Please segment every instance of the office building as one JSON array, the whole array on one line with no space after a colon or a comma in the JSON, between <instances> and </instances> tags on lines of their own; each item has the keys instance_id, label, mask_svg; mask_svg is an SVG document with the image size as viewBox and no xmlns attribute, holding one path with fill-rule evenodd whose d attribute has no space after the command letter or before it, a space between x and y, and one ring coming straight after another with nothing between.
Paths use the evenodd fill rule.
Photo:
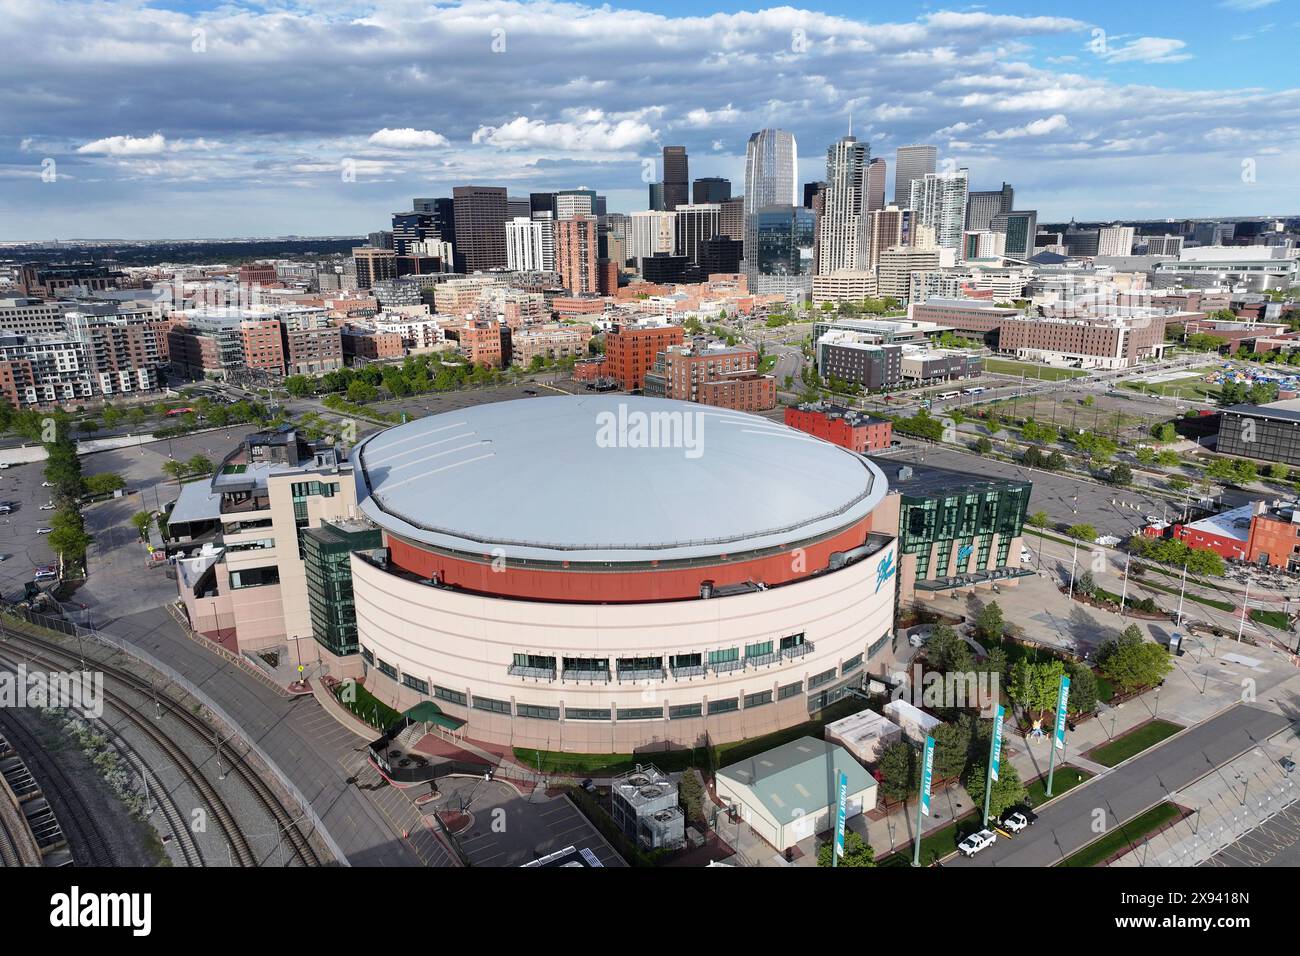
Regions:
<instances>
[{"instance_id":1,"label":"office building","mask_svg":"<svg viewBox=\"0 0 1300 956\"><path fill-rule=\"evenodd\" d=\"M506 224L507 255L507 269L523 271L551 271L555 269L555 223L548 213L541 213L540 218L516 217Z\"/></svg>"},{"instance_id":2,"label":"office building","mask_svg":"<svg viewBox=\"0 0 1300 956\"><path fill-rule=\"evenodd\" d=\"M563 218L555 223L555 257L562 284L570 292L577 295L596 294L598 290L597 269L598 253L597 218L592 215Z\"/></svg>"},{"instance_id":3,"label":"office building","mask_svg":"<svg viewBox=\"0 0 1300 956\"><path fill-rule=\"evenodd\" d=\"M818 220L817 274L841 270L856 270L861 268L860 246L864 230L863 219L866 166L869 157L869 145L846 135L827 150L827 182L822 213Z\"/></svg>"},{"instance_id":4,"label":"office building","mask_svg":"<svg viewBox=\"0 0 1300 956\"><path fill-rule=\"evenodd\" d=\"M890 448L892 440L892 423L887 420L877 419L861 411L822 402L816 402L787 407L784 412L784 420L786 425L861 454L868 454Z\"/></svg>"},{"instance_id":5,"label":"office building","mask_svg":"<svg viewBox=\"0 0 1300 956\"><path fill-rule=\"evenodd\" d=\"M994 218L1002 214L1010 213L1014 207L1014 189L1004 181L1000 190L988 191L970 191L968 199L965 230L972 232L991 231Z\"/></svg>"},{"instance_id":6,"label":"office building","mask_svg":"<svg viewBox=\"0 0 1300 956\"><path fill-rule=\"evenodd\" d=\"M915 224L920 227L928 227L934 229L935 241L940 248L958 250L961 246L961 237L965 229L968 180L968 172L964 167L951 174L929 174L912 180L909 207L915 212Z\"/></svg>"},{"instance_id":7,"label":"office building","mask_svg":"<svg viewBox=\"0 0 1300 956\"><path fill-rule=\"evenodd\" d=\"M648 257L663 254L671 255L674 251L676 238L675 221L675 213L657 210L635 211L628 216L627 233L627 256L639 273L642 271L642 260Z\"/></svg>"},{"instance_id":8,"label":"office building","mask_svg":"<svg viewBox=\"0 0 1300 956\"><path fill-rule=\"evenodd\" d=\"M816 218L812 211L800 206L769 206L758 210L746 219L753 235L752 259L747 250L747 263L755 276L791 276L806 277L809 289L813 272L813 250Z\"/></svg>"},{"instance_id":9,"label":"office building","mask_svg":"<svg viewBox=\"0 0 1300 956\"><path fill-rule=\"evenodd\" d=\"M894 204L901 207L909 207L911 199L911 181L935 174L937 167L937 147L930 145L910 145L899 147L896 152L895 175Z\"/></svg>"},{"instance_id":10,"label":"office building","mask_svg":"<svg viewBox=\"0 0 1300 956\"><path fill-rule=\"evenodd\" d=\"M759 210L771 207L799 205L797 155L797 146L794 136L787 131L776 129L764 129L750 135L746 149L746 164L744 200L745 242L744 258L747 264L746 271L752 275L757 271L756 218Z\"/></svg>"},{"instance_id":11,"label":"office building","mask_svg":"<svg viewBox=\"0 0 1300 956\"><path fill-rule=\"evenodd\" d=\"M664 352L671 346L684 344L684 332L680 326L646 326L616 325L606 333L605 364L605 375L617 381L622 389L628 392L641 389L644 385L646 373L652 369L660 352Z\"/></svg>"},{"instance_id":12,"label":"office building","mask_svg":"<svg viewBox=\"0 0 1300 956\"><path fill-rule=\"evenodd\" d=\"M1132 254L1135 234L1135 228L1130 226L1112 226L1100 228L1098 235L1098 256L1128 256Z\"/></svg>"},{"instance_id":13,"label":"office building","mask_svg":"<svg viewBox=\"0 0 1300 956\"><path fill-rule=\"evenodd\" d=\"M693 184L692 200L693 204L720 204L731 199L731 180L719 177L705 177L696 179Z\"/></svg>"},{"instance_id":14,"label":"office building","mask_svg":"<svg viewBox=\"0 0 1300 956\"><path fill-rule=\"evenodd\" d=\"M508 217L507 190L502 187L472 186L453 187L455 231L454 249L457 261L456 272L469 272L507 268L505 227Z\"/></svg>"},{"instance_id":15,"label":"office building","mask_svg":"<svg viewBox=\"0 0 1300 956\"><path fill-rule=\"evenodd\" d=\"M357 289L363 291L369 290L376 282L396 277L396 252L391 249L376 248L372 246L354 247L352 253L356 275Z\"/></svg>"},{"instance_id":16,"label":"office building","mask_svg":"<svg viewBox=\"0 0 1300 956\"><path fill-rule=\"evenodd\" d=\"M864 213L885 208L885 197L887 170L887 164L883 158L878 157L870 159L866 169Z\"/></svg>"},{"instance_id":17,"label":"office building","mask_svg":"<svg viewBox=\"0 0 1300 956\"><path fill-rule=\"evenodd\" d=\"M698 266L701 260L701 249L703 242L719 234L720 216L721 208L719 204L681 204L676 208L674 221L675 235L674 249L677 254L685 255L692 266Z\"/></svg>"},{"instance_id":18,"label":"office building","mask_svg":"<svg viewBox=\"0 0 1300 956\"><path fill-rule=\"evenodd\" d=\"M1037 215L1035 210L1023 210L999 214L993 217L990 227L992 231L1005 236L1002 255L1007 258L1026 261L1036 254L1035 243L1037 228Z\"/></svg>"},{"instance_id":19,"label":"office building","mask_svg":"<svg viewBox=\"0 0 1300 956\"><path fill-rule=\"evenodd\" d=\"M684 146L664 146L662 152L663 176L663 194L664 208L671 211L690 202L688 157Z\"/></svg>"}]
</instances>

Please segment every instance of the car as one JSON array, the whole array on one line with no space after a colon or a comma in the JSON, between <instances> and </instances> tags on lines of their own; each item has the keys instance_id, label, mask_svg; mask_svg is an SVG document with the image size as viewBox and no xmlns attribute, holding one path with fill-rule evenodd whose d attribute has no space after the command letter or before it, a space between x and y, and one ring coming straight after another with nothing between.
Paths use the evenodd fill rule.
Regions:
<instances>
[{"instance_id":1,"label":"car","mask_svg":"<svg viewBox=\"0 0 1300 956\"><path fill-rule=\"evenodd\" d=\"M48 481L43 481L40 487L46 488L50 488L54 487L53 483Z\"/></svg>"},{"instance_id":2,"label":"car","mask_svg":"<svg viewBox=\"0 0 1300 956\"><path fill-rule=\"evenodd\" d=\"M57 571L50 570L52 571L39 571L34 576L34 581L39 582L53 580L58 577Z\"/></svg>"},{"instance_id":3,"label":"car","mask_svg":"<svg viewBox=\"0 0 1300 956\"><path fill-rule=\"evenodd\" d=\"M7 560L12 555L0 553L0 562Z\"/></svg>"},{"instance_id":4,"label":"car","mask_svg":"<svg viewBox=\"0 0 1300 956\"><path fill-rule=\"evenodd\" d=\"M586 778L582 783L582 788L589 793L596 793L596 787L592 778Z\"/></svg>"},{"instance_id":5,"label":"car","mask_svg":"<svg viewBox=\"0 0 1300 956\"><path fill-rule=\"evenodd\" d=\"M1037 821L1038 817L1027 804L1018 804L1007 809L1003 814L1004 818L1010 814L1017 814L1025 818L1027 824L1032 825Z\"/></svg>"},{"instance_id":6,"label":"car","mask_svg":"<svg viewBox=\"0 0 1300 956\"><path fill-rule=\"evenodd\" d=\"M53 529L49 527L43 527L35 529L35 533L39 535L44 535L52 533Z\"/></svg>"},{"instance_id":7,"label":"car","mask_svg":"<svg viewBox=\"0 0 1300 956\"><path fill-rule=\"evenodd\" d=\"M53 573L57 571L56 565L46 565L44 566L38 566L34 569L34 573L38 574L43 573Z\"/></svg>"},{"instance_id":8,"label":"car","mask_svg":"<svg viewBox=\"0 0 1300 956\"><path fill-rule=\"evenodd\" d=\"M10 463L0 462L0 470L6 470L12 467Z\"/></svg>"},{"instance_id":9,"label":"car","mask_svg":"<svg viewBox=\"0 0 1300 956\"><path fill-rule=\"evenodd\" d=\"M1018 833L1026 828L1030 825L1028 820L1023 814L1012 811L1006 811L1000 820L1000 824L1003 829L1011 833Z\"/></svg>"},{"instance_id":10,"label":"car","mask_svg":"<svg viewBox=\"0 0 1300 956\"><path fill-rule=\"evenodd\" d=\"M1022 545L1020 552L1020 561L1023 563L1033 563L1033 552L1027 547Z\"/></svg>"},{"instance_id":11,"label":"car","mask_svg":"<svg viewBox=\"0 0 1300 956\"><path fill-rule=\"evenodd\" d=\"M13 510L12 506L0 504L0 515L4 515L11 514Z\"/></svg>"},{"instance_id":12,"label":"car","mask_svg":"<svg viewBox=\"0 0 1300 956\"><path fill-rule=\"evenodd\" d=\"M1281 758L1280 765L1286 773L1292 773L1296 767L1296 763L1290 756Z\"/></svg>"},{"instance_id":13,"label":"car","mask_svg":"<svg viewBox=\"0 0 1300 956\"><path fill-rule=\"evenodd\" d=\"M39 506L39 510L46 511L55 510L55 506L52 502L48 502Z\"/></svg>"},{"instance_id":14,"label":"car","mask_svg":"<svg viewBox=\"0 0 1300 956\"><path fill-rule=\"evenodd\" d=\"M523 389L523 395L534 396L538 394L536 390L530 389Z\"/></svg>"},{"instance_id":15,"label":"car","mask_svg":"<svg viewBox=\"0 0 1300 956\"><path fill-rule=\"evenodd\" d=\"M958 851L968 857L972 857L977 853L990 846L996 842L996 835L992 830L984 829L969 836L958 844Z\"/></svg>"}]
</instances>

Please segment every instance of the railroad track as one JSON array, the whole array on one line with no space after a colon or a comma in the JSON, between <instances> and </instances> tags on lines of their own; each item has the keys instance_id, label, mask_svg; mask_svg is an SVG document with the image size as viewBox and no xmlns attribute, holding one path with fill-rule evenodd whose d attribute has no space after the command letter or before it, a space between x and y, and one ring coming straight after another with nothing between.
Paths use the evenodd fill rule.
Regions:
<instances>
[{"instance_id":1,"label":"railroad track","mask_svg":"<svg viewBox=\"0 0 1300 956\"><path fill-rule=\"evenodd\" d=\"M109 842L80 792L55 760L50 758L37 738L15 718L0 709L0 723L5 729L5 735L31 771L41 783L42 794L50 805L66 837L76 866L113 866L116 862L111 851Z\"/></svg>"},{"instance_id":2,"label":"railroad track","mask_svg":"<svg viewBox=\"0 0 1300 956\"><path fill-rule=\"evenodd\" d=\"M118 694L105 687L104 699L157 745L177 766L208 805L229 842L232 855L241 866L257 866L258 862L246 836L211 783L184 750L159 729L155 720L142 714ZM215 751L250 792L288 840L294 856L304 866L319 866L325 863L298 827L298 820L289 813L259 774L248 765L244 757L228 745L218 743ZM164 695L159 695L152 684L128 670L95 658L94 665L106 677L155 702L202 740L212 739L212 728L186 707ZM0 625L7 642L29 647L45 665L69 669L81 667L81 656L54 642Z\"/></svg>"},{"instance_id":3,"label":"railroad track","mask_svg":"<svg viewBox=\"0 0 1300 956\"><path fill-rule=\"evenodd\" d=\"M12 834L6 824L4 818L0 816L0 867L9 868L21 865L17 845Z\"/></svg>"}]
</instances>

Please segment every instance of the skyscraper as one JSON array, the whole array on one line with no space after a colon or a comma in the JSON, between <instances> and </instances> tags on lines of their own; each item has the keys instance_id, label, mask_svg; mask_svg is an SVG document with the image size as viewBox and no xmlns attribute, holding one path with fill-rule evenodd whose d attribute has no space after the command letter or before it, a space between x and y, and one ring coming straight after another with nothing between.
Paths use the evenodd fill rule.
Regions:
<instances>
[{"instance_id":1,"label":"skyscraper","mask_svg":"<svg viewBox=\"0 0 1300 956\"><path fill-rule=\"evenodd\" d=\"M662 153L664 198L665 209L674 210L680 205L690 203L688 157L684 146L665 146Z\"/></svg>"},{"instance_id":2,"label":"skyscraper","mask_svg":"<svg viewBox=\"0 0 1300 956\"><path fill-rule=\"evenodd\" d=\"M692 200L694 204L721 203L731 199L731 180L719 177L705 177L696 179L693 184Z\"/></svg>"},{"instance_id":3,"label":"skyscraper","mask_svg":"<svg viewBox=\"0 0 1300 956\"><path fill-rule=\"evenodd\" d=\"M773 206L799 206L798 185L797 148L794 136L787 131L776 129L764 129L751 134L747 146L744 203L745 228L744 237L744 257L747 263L757 258L755 214L761 209ZM746 271L752 274L757 271L754 266L746 265Z\"/></svg>"},{"instance_id":4,"label":"skyscraper","mask_svg":"<svg viewBox=\"0 0 1300 956\"><path fill-rule=\"evenodd\" d=\"M555 223L555 252L556 264L564 287L574 294L594 294L598 292L598 278L597 269L598 255L597 218L592 215L581 215L559 220Z\"/></svg>"},{"instance_id":5,"label":"skyscraper","mask_svg":"<svg viewBox=\"0 0 1300 956\"><path fill-rule=\"evenodd\" d=\"M577 216L587 216L598 214L595 207L596 197L594 190L582 189L560 190L556 195L556 219L560 220Z\"/></svg>"},{"instance_id":6,"label":"skyscraper","mask_svg":"<svg viewBox=\"0 0 1300 956\"><path fill-rule=\"evenodd\" d=\"M1035 240L1037 229L1036 210L1002 212L991 221L990 230L994 232L1003 233L1006 237L1003 255L1015 259L1026 260L1035 255Z\"/></svg>"},{"instance_id":7,"label":"skyscraper","mask_svg":"<svg viewBox=\"0 0 1300 956\"><path fill-rule=\"evenodd\" d=\"M633 263L638 272L643 272L642 260L660 254L672 255L675 241L674 228L675 214L659 210L634 211L628 216L627 237L627 256Z\"/></svg>"},{"instance_id":8,"label":"skyscraper","mask_svg":"<svg viewBox=\"0 0 1300 956\"><path fill-rule=\"evenodd\" d=\"M754 213L755 253L753 267L757 276L794 276L807 277L807 287L811 288L812 259L815 222L813 212L799 205L766 206Z\"/></svg>"},{"instance_id":9,"label":"skyscraper","mask_svg":"<svg viewBox=\"0 0 1300 956\"><path fill-rule=\"evenodd\" d=\"M866 191L864 213L885 208L885 190L887 170L886 161L882 158L877 157L870 160L867 168L866 179Z\"/></svg>"},{"instance_id":10,"label":"skyscraper","mask_svg":"<svg viewBox=\"0 0 1300 956\"><path fill-rule=\"evenodd\" d=\"M869 158L869 145L849 135L832 144L827 153L827 184L822 215L818 223L818 245L817 274L824 274L843 269L857 270L861 268L859 256L864 198L866 165Z\"/></svg>"},{"instance_id":11,"label":"skyscraper","mask_svg":"<svg viewBox=\"0 0 1300 956\"><path fill-rule=\"evenodd\" d=\"M928 174L935 174L937 167L937 147L930 145L911 145L898 148L896 152L894 203L900 207L908 204L910 197L910 185L912 180L922 178Z\"/></svg>"},{"instance_id":12,"label":"skyscraper","mask_svg":"<svg viewBox=\"0 0 1300 956\"><path fill-rule=\"evenodd\" d=\"M942 248L960 250L966 221L966 210L968 195L968 171L964 167L951 174L926 173L923 177L912 180L908 205L915 213L915 224L919 227L933 229L937 245Z\"/></svg>"},{"instance_id":13,"label":"skyscraper","mask_svg":"<svg viewBox=\"0 0 1300 956\"><path fill-rule=\"evenodd\" d=\"M871 211L867 216L866 243L865 255L861 267L865 269L875 269L879 263L882 251L904 244L904 222L909 212L892 204L884 209Z\"/></svg>"},{"instance_id":14,"label":"skyscraper","mask_svg":"<svg viewBox=\"0 0 1300 956\"><path fill-rule=\"evenodd\" d=\"M453 188L455 227L454 245L459 271L470 272L507 267L505 228L507 218L507 190L502 187L464 186Z\"/></svg>"},{"instance_id":15,"label":"skyscraper","mask_svg":"<svg viewBox=\"0 0 1300 956\"><path fill-rule=\"evenodd\" d=\"M548 212L541 212L535 217L515 217L506 224L507 246L507 267L512 270L529 271L553 271L555 267L554 244L554 222Z\"/></svg>"},{"instance_id":16,"label":"skyscraper","mask_svg":"<svg viewBox=\"0 0 1300 956\"><path fill-rule=\"evenodd\" d=\"M648 208L652 211L666 211L664 182L653 182L648 184Z\"/></svg>"},{"instance_id":17,"label":"skyscraper","mask_svg":"<svg viewBox=\"0 0 1300 956\"><path fill-rule=\"evenodd\" d=\"M988 231L995 216L1011 212L1014 207L1014 189L1004 181L1000 190L992 191L971 191L968 200L966 230L971 231Z\"/></svg>"},{"instance_id":18,"label":"skyscraper","mask_svg":"<svg viewBox=\"0 0 1300 956\"><path fill-rule=\"evenodd\" d=\"M720 204L684 204L675 209L675 249L677 253L686 255L691 266L698 266L703 242L719 234L719 225L721 208Z\"/></svg>"}]
</instances>

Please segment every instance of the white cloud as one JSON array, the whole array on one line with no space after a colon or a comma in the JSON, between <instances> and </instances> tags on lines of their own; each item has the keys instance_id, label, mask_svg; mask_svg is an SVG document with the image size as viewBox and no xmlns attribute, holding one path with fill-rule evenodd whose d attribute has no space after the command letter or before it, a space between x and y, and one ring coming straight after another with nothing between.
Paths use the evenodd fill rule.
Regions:
<instances>
[{"instance_id":1,"label":"white cloud","mask_svg":"<svg viewBox=\"0 0 1300 956\"><path fill-rule=\"evenodd\" d=\"M150 136L138 138L128 135L118 135L95 140L79 147L76 151L82 154L94 154L116 156L142 156L162 153L166 148L166 141L161 133L155 133Z\"/></svg>"},{"instance_id":2,"label":"white cloud","mask_svg":"<svg viewBox=\"0 0 1300 956\"><path fill-rule=\"evenodd\" d=\"M992 140L1000 140L1042 136L1068 129L1070 125L1067 118L1064 114L1058 113L1048 117L1035 120L1022 126L1009 128L999 131L989 131L984 134L984 138Z\"/></svg>"},{"instance_id":3,"label":"white cloud","mask_svg":"<svg viewBox=\"0 0 1300 956\"><path fill-rule=\"evenodd\" d=\"M621 119L610 123L599 110L589 110L580 115L577 122L547 122L520 116L501 126L481 126L472 134L472 142L504 148L540 148L571 152L605 153L630 150L652 141L657 133L647 124L637 119Z\"/></svg>"},{"instance_id":4,"label":"white cloud","mask_svg":"<svg viewBox=\"0 0 1300 956\"><path fill-rule=\"evenodd\" d=\"M373 145L387 148L402 149L435 148L449 145L447 138L432 130L405 127L397 129L382 128L369 136L368 142Z\"/></svg>"},{"instance_id":5,"label":"white cloud","mask_svg":"<svg viewBox=\"0 0 1300 956\"><path fill-rule=\"evenodd\" d=\"M1247 11L1259 9L1270 6L1279 0L1223 0L1219 5L1225 8L1242 11Z\"/></svg>"},{"instance_id":6,"label":"white cloud","mask_svg":"<svg viewBox=\"0 0 1300 956\"><path fill-rule=\"evenodd\" d=\"M1192 53L1183 52L1186 46L1185 41L1171 38L1149 37L1141 37L1117 46L1108 45L1099 55L1110 62L1170 63L1184 61L1192 58Z\"/></svg>"}]
</instances>

